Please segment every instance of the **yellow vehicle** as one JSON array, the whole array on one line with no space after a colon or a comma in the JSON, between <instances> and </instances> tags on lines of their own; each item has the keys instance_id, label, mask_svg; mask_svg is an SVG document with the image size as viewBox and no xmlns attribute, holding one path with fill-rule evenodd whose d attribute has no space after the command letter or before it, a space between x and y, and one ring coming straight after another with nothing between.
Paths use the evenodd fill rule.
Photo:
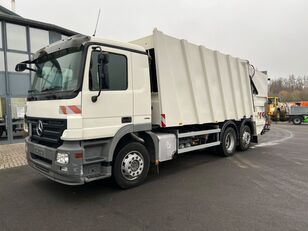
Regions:
<instances>
[{"instance_id":1,"label":"yellow vehicle","mask_svg":"<svg viewBox=\"0 0 308 231\"><path fill-rule=\"evenodd\" d=\"M278 103L278 97L268 97L267 112L268 115L271 119L273 115L276 107L277 107Z\"/></svg>"},{"instance_id":2,"label":"yellow vehicle","mask_svg":"<svg viewBox=\"0 0 308 231\"><path fill-rule=\"evenodd\" d=\"M279 97L268 97L267 112L268 115L272 120L277 121L286 121L287 119L287 114L286 112L287 106L285 103L281 103L279 99Z\"/></svg>"}]
</instances>

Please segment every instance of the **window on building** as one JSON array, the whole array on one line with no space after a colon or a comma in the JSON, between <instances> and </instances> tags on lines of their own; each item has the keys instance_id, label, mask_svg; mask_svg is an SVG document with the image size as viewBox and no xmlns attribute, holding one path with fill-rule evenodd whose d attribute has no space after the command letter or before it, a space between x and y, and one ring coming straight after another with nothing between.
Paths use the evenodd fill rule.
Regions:
<instances>
[{"instance_id":1,"label":"window on building","mask_svg":"<svg viewBox=\"0 0 308 231\"><path fill-rule=\"evenodd\" d=\"M127 60L125 56L123 55L116 54L112 53L109 53L110 57L109 58L109 63L107 64L108 68L109 78L109 87L105 90L126 90L127 88ZM98 91L99 89L99 84L98 63L98 57L99 51L93 51L92 53L90 66L91 66L89 74L89 89L92 91Z\"/></svg>"},{"instance_id":2,"label":"window on building","mask_svg":"<svg viewBox=\"0 0 308 231\"><path fill-rule=\"evenodd\" d=\"M0 72L3 71L5 71L4 56L4 52L2 51L0 51Z\"/></svg>"},{"instance_id":3,"label":"window on building","mask_svg":"<svg viewBox=\"0 0 308 231\"><path fill-rule=\"evenodd\" d=\"M7 41L8 49L23 51L27 51L27 45L26 32L26 28L27 27L14 24L8 23L6 24L7 32Z\"/></svg>"},{"instance_id":4,"label":"window on building","mask_svg":"<svg viewBox=\"0 0 308 231\"><path fill-rule=\"evenodd\" d=\"M2 23L0 20L0 48L3 48L2 41Z\"/></svg>"},{"instance_id":5,"label":"window on building","mask_svg":"<svg viewBox=\"0 0 308 231\"><path fill-rule=\"evenodd\" d=\"M29 59L28 55L26 54L15 53L11 52L7 52L7 61L8 71L11 72L15 72L15 68L16 64L20 63L21 62ZM25 71L24 73L26 73Z\"/></svg>"},{"instance_id":6,"label":"window on building","mask_svg":"<svg viewBox=\"0 0 308 231\"><path fill-rule=\"evenodd\" d=\"M30 28L30 40L31 52L34 53L40 49L44 47L49 44L49 33L48 31L34 28Z\"/></svg>"},{"instance_id":7,"label":"window on building","mask_svg":"<svg viewBox=\"0 0 308 231\"><path fill-rule=\"evenodd\" d=\"M0 96L2 96L6 94L6 87L5 76L3 72L0 72ZM0 118L1 118L1 109L0 110ZM1 108L1 104L0 103L0 108ZM1 123L1 119L0 119L0 123Z\"/></svg>"}]
</instances>

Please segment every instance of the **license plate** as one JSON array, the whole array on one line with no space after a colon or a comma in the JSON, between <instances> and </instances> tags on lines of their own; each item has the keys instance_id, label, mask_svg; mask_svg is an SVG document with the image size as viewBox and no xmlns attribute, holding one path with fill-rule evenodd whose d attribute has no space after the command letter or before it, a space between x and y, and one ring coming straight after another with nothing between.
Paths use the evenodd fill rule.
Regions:
<instances>
[{"instance_id":1,"label":"license plate","mask_svg":"<svg viewBox=\"0 0 308 231\"><path fill-rule=\"evenodd\" d=\"M45 153L43 148L38 147L34 147L34 153L43 157L45 157Z\"/></svg>"}]
</instances>

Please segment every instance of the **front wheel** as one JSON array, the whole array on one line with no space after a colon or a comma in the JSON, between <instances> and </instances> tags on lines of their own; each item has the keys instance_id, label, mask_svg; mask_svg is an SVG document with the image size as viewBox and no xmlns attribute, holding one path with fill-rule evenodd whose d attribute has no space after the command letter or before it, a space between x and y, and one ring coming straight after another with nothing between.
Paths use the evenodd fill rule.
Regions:
<instances>
[{"instance_id":1,"label":"front wheel","mask_svg":"<svg viewBox=\"0 0 308 231\"><path fill-rule=\"evenodd\" d=\"M218 149L218 150L221 155L226 157L231 156L235 153L236 145L237 141L236 132L233 127L227 127L223 133L222 136L221 143Z\"/></svg>"},{"instance_id":2,"label":"front wheel","mask_svg":"<svg viewBox=\"0 0 308 231\"><path fill-rule=\"evenodd\" d=\"M293 124L296 125L300 125L302 122L302 118L297 116L298 117L294 117L292 120Z\"/></svg>"},{"instance_id":3,"label":"front wheel","mask_svg":"<svg viewBox=\"0 0 308 231\"><path fill-rule=\"evenodd\" d=\"M134 187L143 183L147 176L149 169L150 163L150 159L149 154L145 146L140 143L136 142L132 142L127 144L118 152L114 161L113 170L113 176L116 182L121 188L125 189L129 188Z\"/></svg>"},{"instance_id":4,"label":"front wheel","mask_svg":"<svg viewBox=\"0 0 308 231\"><path fill-rule=\"evenodd\" d=\"M249 126L248 125L244 125L242 129L241 130L239 140L239 148L241 151L245 151L249 148L251 141L251 136L252 138L251 131L251 130Z\"/></svg>"}]
</instances>

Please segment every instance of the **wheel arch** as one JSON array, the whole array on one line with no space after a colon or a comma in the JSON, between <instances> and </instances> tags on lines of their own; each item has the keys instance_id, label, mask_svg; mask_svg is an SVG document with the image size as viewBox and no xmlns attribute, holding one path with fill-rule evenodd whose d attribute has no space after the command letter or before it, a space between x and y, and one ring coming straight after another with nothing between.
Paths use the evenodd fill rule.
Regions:
<instances>
[{"instance_id":1,"label":"wheel arch","mask_svg":"<svg viewBox=\"0 0 308 231\"><path fill-rule=\"evenodd\" d=\"M157 145L155 140L155 136L151 136L152 132L148 131L134 131L133 126L134 125L128 125L126 126L121 128L116 134L113 138L110 144L107 159L108 157L108 161L114 161L117 152L124 146L128 143L131 142L138 142L144 145L148 151L150 156L150 161L155 161L156 155Z\"/></svg>"},{"instance_id":2,"label":"wheel arch","mask_svg":"<svg viewBox=\"0 0 308 231\"><path fill-rule=\"evenodd\" d=\"M237 140L239 137L239 129L235 122L236 121L230 120L228 120L221 124L220 129L221 127L220 138L220 142L223 136L222 135L227 128L230 127L234 128L234 131L235 129Z\"/></svg>"},{"instance_id":3,"label":"wheel arch","mask_svg":"<svg viewBox=\"0 0 308 231\"><path fill-rule=\"evenodd\" d=\"M254 135L256 134L256 130L254 126L253 121L250 119L244 119L241 123L239 129L239 131L241 131L245 125L249 126L250 130L251 130L251 134Z\"/></svg>"}]
</instances>

